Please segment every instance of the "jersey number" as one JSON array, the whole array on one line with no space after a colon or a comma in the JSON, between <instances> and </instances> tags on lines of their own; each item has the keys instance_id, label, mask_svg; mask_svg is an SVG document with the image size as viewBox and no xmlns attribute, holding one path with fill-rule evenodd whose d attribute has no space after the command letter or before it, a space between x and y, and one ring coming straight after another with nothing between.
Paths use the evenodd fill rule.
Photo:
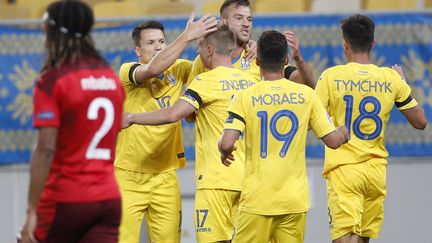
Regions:
<instances>
[{"instance_id":1,"label":"jersey number","mask_svg":"<svg viewBox=\"0 0 432 243\"><path fill-rule=\"evenodd\" d=\"M299 122L297 117L292 111L288 110L282 110L277 112L272 116L270 120L270 125L267 120L269 120L267 111L259 111L257 114L261 121L261 126L260 149L260 154L261 158L267 158L268 131L270 127L271 134L276 140L284 142L279 154L280 157L285 157L289 147L299 127ZM279 119L284 117L289 118L292 124L291 129L285 133L281 133L277 128L277 123Z\"/></svg>"},{"instance_id":2,"label":"jersey number","mask_svg":"<svg viewBox=\"0 0 432 243\"><path fill-rule=\"evenodd\" d=\"M209 211L208 209L196 209L197 224L197 228L200 228L204 227L205 222L207 218ZM200 218L200 214L202 214L202 218Z\"/></svg>"},{"instance_id":3,"label":"jersey number","mask_svg":"<svg viewBox=\"0 0 432 243\"><path fill-rule=\"evenodd\" d=\"M359 108L360 115L355 119L352 125L353 132L359 139L366 140L371 140L377 138L381 134L382 128L382 121L379 115L381 109L381 105L378 99L372 96L366 96L360 101ZM349 95L345 95L343 98L346 103L345 125L348 129L349 134L351 131L352 115L354 100L353 96ZM370 119L374 121L376 125L375 129L372 133L368 134L362 132L360 129L361 122L365 119ZM366 105L370 103L374 106L372 111L366 111Z\"/></svg>"},{"instance_id":4,"label":"jersey number","mask_svg":"<svg viewBox=\"0 0 432 243\"><path fill-rule=\"evenodd\" d=\"M87 118L90 120L96 120L98 117L99 109L103 109L105 112L105 116L101 126L98 130L94 135L90 143L85 155L86 159L91 159L110 160L111 156L111 150L107 148L98 148L97 146L103 137L108 133L112 126L114 121L114 108L112 102L106 98L100 97L93 100L90 104L87 113Z\"/></svg>"}]
</instances>

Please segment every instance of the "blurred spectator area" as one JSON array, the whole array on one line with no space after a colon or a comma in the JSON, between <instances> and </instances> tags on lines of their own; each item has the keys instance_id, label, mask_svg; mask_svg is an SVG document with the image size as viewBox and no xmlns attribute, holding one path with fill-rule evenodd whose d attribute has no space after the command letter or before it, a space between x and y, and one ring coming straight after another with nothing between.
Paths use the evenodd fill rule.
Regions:
<instances>
[{"instance_id":1,"label":"blurred spectator area","mask_svg":"<svg viewBox=\"0 0 432 243\"><path fill-rule=\"evenodd\" d=\"M255 14L272 14L303 13L307 12L318 13L333 13L367 11L411 11L428 9L432 9L432 0L251 0L252 6ZM181 15L185 15L193 11L198 14L203 14L207 13L218 14L220 6L224 0L82 0L92 6L97 18L106 18L127 17ZM0 19L37 19L41 17L47 5L54 0L0 0Z\"/></svg>"}]
</instances>

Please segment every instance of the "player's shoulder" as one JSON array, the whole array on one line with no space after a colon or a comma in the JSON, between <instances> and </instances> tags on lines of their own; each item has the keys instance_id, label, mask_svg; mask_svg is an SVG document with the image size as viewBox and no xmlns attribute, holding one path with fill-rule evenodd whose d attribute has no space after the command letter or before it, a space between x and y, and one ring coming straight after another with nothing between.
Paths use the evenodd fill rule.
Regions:
<instances>
[{"instance_id":1,"label":"player's shoulder","mask_svg":"<svg viewBox=\"0 0 432 243\"><path fill-rule=\"evenodd\" d=\"M184 66L192 66L192 64L193 62L189 60L185 59L177 59L172 65L171 67Z\"/></svg>"},{"instance_id":2,"label":"player's shoulder","mask_svg":"<svg viewBox=\"0 0 432 243\"><path fill-rule=\"evenodd\" d=\"M138 62L125 62L127 63L123 63L120 67L120 69L119 73L126 72L128 72L132 67L138 65L142 65Z\"/></svg>"}]
</instances>

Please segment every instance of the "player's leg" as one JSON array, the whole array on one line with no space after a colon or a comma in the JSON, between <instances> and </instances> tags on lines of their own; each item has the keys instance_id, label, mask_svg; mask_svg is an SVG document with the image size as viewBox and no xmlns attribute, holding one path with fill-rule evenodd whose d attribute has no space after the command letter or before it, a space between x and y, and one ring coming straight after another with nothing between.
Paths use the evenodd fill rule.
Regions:
<instances>
[{"instance_id":1,"label":"player's leg","mask_svg":"<svg viewBox=\"0 0 432 243\"><path fill-rule=\"evenodd\" d=\"M235 224L235 228L236 230L234 236L233 243L238 243L261 242L269 242L271 235L273 231L272 226L273 221L274 223L274 216L267 216L250 213L242 211L239 211L237 217Z\"/></svg>"},{"instance_id":2,"label":"player's leg","mask_svg":"<svg viewBox=\"0 0 432 243\"><path fill-rule=\"evenodd\" d=\"M115 173L116 177L122 197L122 212L120 228L119 243L139 243L141 225L150 201L151 191L151 182L152 174L143 173L124 170L119 168L115 168Z\"/></svg>"},{"instance_id":3,"label":"player's leg","mask_svg":"<svg viewBox=\"0 0 432 243\"><path fill-rule=\"evenodd\" d=\"M365 210L363 214L362 223L362 232L361 236L365 238L377 238L379 234L383 222L384 214L384 203L386 196L386 173L387 161L384 159L372 159L366 163L368 167L369 181L369 185L366 197L364 206Z\"/></svg>"},{"instance_id":4,"label":"player's leg","mask_svg":"<svg viewBox=\"0 0 432 243\"><path fill-rule=\"evenodd\" d=\"M115 200L109 200L100 202L97 210L100 211L100 215L97 218L96 222L85 234L79 242L82 243L117 243L118 241L120 220L121 220L121 202L120 198ZM96 209L93 210L96 211Z\"/></svg>"},{"instance_id":5,"label":"player's leg","mask_svg":"<svg viewBox=\"0 0 432 243\"><path fill-rule=\"evenodd\" d=\"M198 189L195 194L195 210L194 219L197 239L198 243L223 242L230 242L234 232L234 221L237 211L238 203L240 196L240 192L236 191L213 189Z\"/></svg>"},{"instance_id":6,"label":"player's leg","mask_svg":"<svg viewBox=\"0 0 432 243\"><path fill-rule=\"evenodd\" d=\"M275 229L271 238L271 243L282 243L286 242L295 243L303 243L305 234L306 222L306 217L307 213L306 212L300 213L283 215L277 216L273 223Z\"/></svg>"},{"instance_id":7,"label":"player's leg","mask_svg":"<svg viewBox=\"0 0 432 243\"><path fill-rule=\"evenodd\" d=\"M364 195L367 189L367 176L364 163L352 164L342 166L331 171L326 179L328 199L329 219L331 238L334 241L340 238L341 242L350 242L352 238L356 238L356 235L361 235L362 216L364 211Z\"/></svg>"},{"instance_id":8,"label":"player's leg","mask_svg":"<svg viewBox=\"0 0 432 243\"><path fill-rule=\"evenodd\" d=\"M179 186L176 171L164 172L166 173L155 174L152 181L153 185L153 189L147 219L147 229L149 237L149 242L166 243L176 243L180 242L181 228L181 199Z\"/></svg>"}]
</instances>

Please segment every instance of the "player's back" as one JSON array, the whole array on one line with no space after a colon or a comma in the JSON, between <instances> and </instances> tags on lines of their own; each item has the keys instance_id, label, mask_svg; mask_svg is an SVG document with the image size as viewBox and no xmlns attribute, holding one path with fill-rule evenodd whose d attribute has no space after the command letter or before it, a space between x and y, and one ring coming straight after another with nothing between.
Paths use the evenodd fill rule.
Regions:
<instances>
[{"instance_id":1,"label":"player's back","mask_svg":"<svg viewBox=\"0 0 432 243\"><path fill-rule=\"evenodd\" d=\"M392 109L395 104L400 109L407 109L417 104L410 96L411 90L404 80L402 80L399 74L390 68L381 67L371 64L348 63L327 69L322 75L318 82L316 90L328 111L336 126L340 126L344 125L348 128L350 136L350 141L346 144L342 145L339 149L333 150L326 147L326 164L324 170L324 175L333 168L341 164L357 163L366 161L372 158L385 158L389 155L385 148L384 137L385 130Z\"/></svg>"},{"instance_id":2,"label":"player's back","mask_svg":"<svg viewBox=\"0 0 432 243\"><path fill-rule=\"evenodd\" d=\"M331 132L334 128L326 118L325 113L315 92L309 87L289 81L285 79L273 81L263 81L248 89L239 93L229 111L233 113L230 117L240 117L245 125L245 132L246 154L244 187L242 193L241 206L242 210L258 214L271 215L306 212L309 207L309 195L306 171L305 151L307 131L309 125L313 128L317 136L321 137ZM236 129L236 122L241 125L237 119L227 120L226 128Z\"/></svg>"},{"instance_id":3,"label":"player's back","mask_svg":"<svg viewBox=\"0 0 432 243\"><path fill-rule=\"evenodd\" d=\"M255 79L255 82L259 82L261 80L259 67L257 65L255 60L251 60L251 61L248 60L244 57L246 53L244 50L239 56L231 60L233 67L239 70L241 70L247 73ZM202 73L210 71L204 65L201 59L200 55L198 55L193 62L190 76L190 80Z\"/></svg>"},{"instance_id":4,"label":"player's back","mask_svg":"<svg viewBox=\"0 0 432 243\"><path fill-rule=\"evenodd\" d=\"M197 76L190 84L185 94L181 99L191 104L197 109L196 116L196 133L195 137L196 163L197 188L218 188L234 190L240 190L243 167L243 163L241 162L231 168L224 167L220 160L220 156L217 145L219 139L223 131L224 123L227 116L227 110L233 96L240 90L246 89L255 84L254 78L242 71L232 68L220 66L214 69ZM244 153L243 145L239 145L238 154ZM239 160L244 156L239 154Z\"/></svg>"},{"instance_id":5,"label":"player's back","mask_svg":"<svg viewBox=\"0 0 432 243\"><path fill-rule=\"evenodd\" d=\"M58 201L92 201L118 197L118 191L113 172L113 164L115 152L115 146L117 135L121 127L123 103L125 94L123 88L116 75L104 61L93 59L82 58L72 63L66 63L58 68L50 70L42 75L37 84L35 92L38 103L35 103L35 127L52 126L58 127L57 144L49 178L47 182L47 188Z\"/></svg>"}]
</instances>

